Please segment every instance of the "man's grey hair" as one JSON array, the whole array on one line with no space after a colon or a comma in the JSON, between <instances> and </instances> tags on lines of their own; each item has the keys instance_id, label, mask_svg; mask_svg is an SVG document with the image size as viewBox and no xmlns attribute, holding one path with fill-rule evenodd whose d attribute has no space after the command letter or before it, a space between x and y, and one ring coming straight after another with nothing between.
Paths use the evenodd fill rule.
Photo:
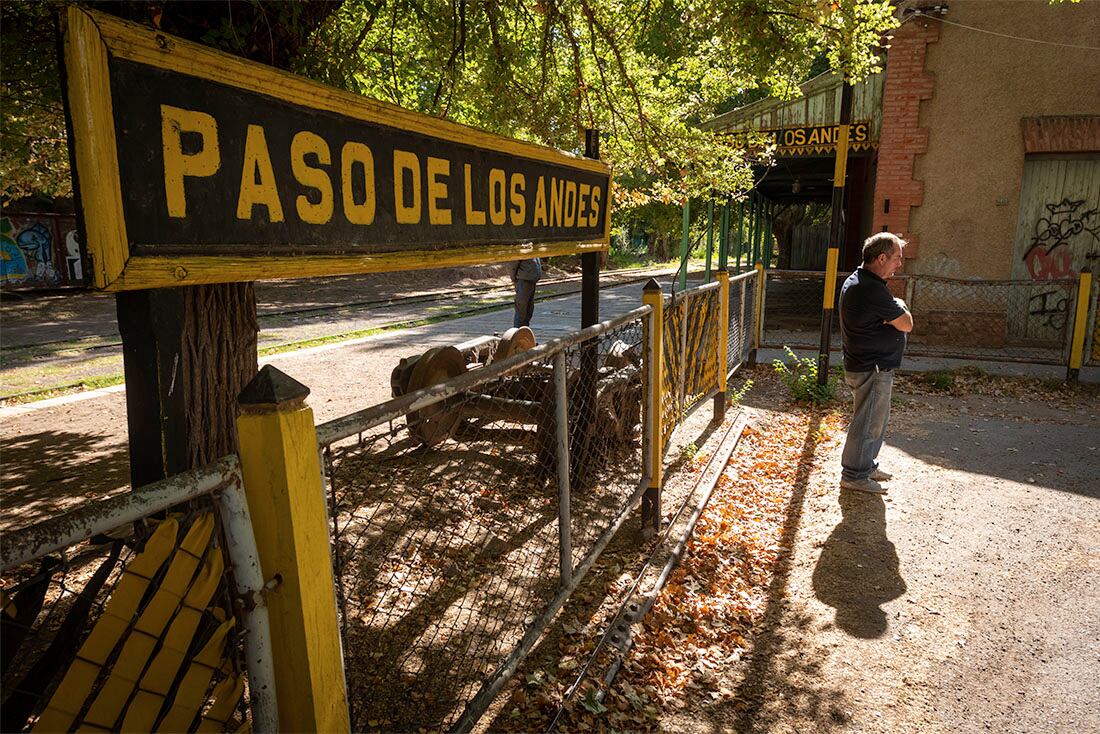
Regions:
<instances>
[{"instance_id":1,"label":"man's grey hair","mask_svg":"<svg viewBox=\"0 0 1100 734\"><path fill-rule=\"evenodd\" d=\"M907 244L905 240L894 234L889 232L880 232L871 236L864 241L862 248L862 256L864 264L868 264L876 260L879 255L883 254L890 255L894 252L895 248L901 249Z\"/></svg>"}]
</instances>

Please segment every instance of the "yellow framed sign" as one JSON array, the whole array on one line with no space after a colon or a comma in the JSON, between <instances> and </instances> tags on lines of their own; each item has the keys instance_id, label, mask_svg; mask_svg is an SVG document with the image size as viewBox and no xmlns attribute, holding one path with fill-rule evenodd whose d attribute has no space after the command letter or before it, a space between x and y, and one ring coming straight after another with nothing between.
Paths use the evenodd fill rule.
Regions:
<instances>
[{"instance_id":1,"label":"yellow framed sign","mask_svg":"<svg viewBox=\"0 0 1100 734\"><path fill-rule=\"evenodd\" d=\"M441 267L605 250L609 241L610 168L601 162L483 132L339 90L72 5L64 16L64 56L78 190L94 286L112 291L199 284Z\"/></svg>"}]
</instances>

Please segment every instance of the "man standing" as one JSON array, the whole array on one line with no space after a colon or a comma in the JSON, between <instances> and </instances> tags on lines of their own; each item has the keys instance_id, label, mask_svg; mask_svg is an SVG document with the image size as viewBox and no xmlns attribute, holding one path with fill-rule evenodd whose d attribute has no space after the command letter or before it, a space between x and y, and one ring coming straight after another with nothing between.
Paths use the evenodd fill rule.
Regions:
<instances>
[{"instance_id":1,"label":"man standing","mask_svg":"<svg viewBox=\"0 0 1100 734\"><path fill-rule=\"evenodd\" d=\"M515 289L515 308L513 326L517 328L529 325L533 315L535 290L537 281L542 277L543 272L540 259L535 258L516 261L512 271L512 278Z\"/></svg>"},{"instance_id":2,"label":"man standing","mask_svg":"<svg viewBox=\"0 0 1100 734\"><path fill-rule=\"evenodd\" d=\"M879 494L887 492L879 482L889 480L892 476L879 469L877 458L884 441L889 416L894 370L900 366L908 332L913 328L912 316L903 300L893 297L886 283L902 265L905 241L893 234L884 232L869 237L862 246L863 264L847 278L841 289L839 309L842 329L845 378L854 395L854 409L842 455L841 488Z\"/></svg>"}]
</instances>

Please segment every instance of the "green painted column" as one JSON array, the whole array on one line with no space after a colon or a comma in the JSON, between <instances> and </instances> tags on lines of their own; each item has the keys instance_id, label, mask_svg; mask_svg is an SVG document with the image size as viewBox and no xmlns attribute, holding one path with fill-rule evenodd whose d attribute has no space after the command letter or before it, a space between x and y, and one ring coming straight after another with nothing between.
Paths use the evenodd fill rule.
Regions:
<instances>
[{"instance_id":1,"label":"green painted column","mask_svg":"<svg viewBox=\"0 0 1100 734\"><path fill-rule=\"evenodd\" d=\"M719 234L718 269L725 271L728 267L729 241L729 228L730 200L727 198L722 205L720 217Z\"/></svg>"},{"instance_id":2,"label":"green painted column","mask_svg":"<svg viewBox=\"0 0 1100 734\"><path fill-rule=\"evenodd\" d=\"M687 261L689 256L690 240L690 196L685 201L683 208L682 219L682 228L681 249L678 290L682 290L686 289L687 275Z\"/></svg>"},{"instance_id":3,"label":"green painted column","mask_svg":"<svg viewBox=\"0 0 1100 734\"><path fill-rule=\"evenodd\" d=\"M711 279L712 261L712 254L714 242L713 232L714 226L714 200L708 200L707 217L706 257L705 270L705 282L709 283Z\"/></svg>"},{"instance_id":4,"label":"green painted column","mask_svg":"<svg viewBox=\"0 0 1100 734\"><path fill-rule=\"evenodd\" d=\"M738 203L737 223L738 221L737 242L737 268L740 273L742 266L742 259L744 248L745 220L745 202L743 197Z\"/></svg>"}]
</instances>

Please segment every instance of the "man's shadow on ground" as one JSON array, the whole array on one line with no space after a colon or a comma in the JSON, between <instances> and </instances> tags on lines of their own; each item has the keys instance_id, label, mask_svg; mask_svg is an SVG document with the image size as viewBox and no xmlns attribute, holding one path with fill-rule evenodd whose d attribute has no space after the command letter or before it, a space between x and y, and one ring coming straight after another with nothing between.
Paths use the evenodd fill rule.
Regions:
<instances>
[{"instance_id":1,"label":"man's shadow on ground","mask_svg":"<svg viewBox=\"0 0 1100 734\"><path fill-rule=\"evenodd\" d=\"M843 519L832 531L823 548L814 571L812 580L815 597L835 609L837 626L852 636L867 639L883 636L888 627L886 614L881 605L902 595L907 587L899 572L899 561L894 545L888 538L886 532L885 505L881 497L842 489L840 497Z\"/></svg>"}]
</instances>

